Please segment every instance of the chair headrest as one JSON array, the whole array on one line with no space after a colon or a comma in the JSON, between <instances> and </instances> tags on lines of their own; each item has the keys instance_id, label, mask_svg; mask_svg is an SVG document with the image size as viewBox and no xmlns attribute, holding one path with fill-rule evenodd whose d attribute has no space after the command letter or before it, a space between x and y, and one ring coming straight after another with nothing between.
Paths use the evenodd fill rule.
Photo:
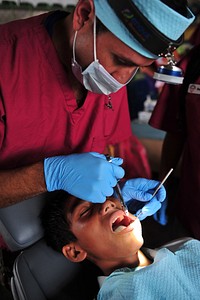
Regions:
<instances>
[{"instance_id":1,"label":"chair headrest","mask_svg":"<svg viewBox=\"0 0 200 300\"><path fill-rule=\"evenodd\" d=\"M44 233L43 228L41 224L40 215L46 201L51 201L52 197L56 196L57 192L53 192L51 193L44 193L14 205L0 209L0 232L8 248L12 251L16 251L24 249L33 244L37 241L43 237Z\"/></svg>"}]
</instances>

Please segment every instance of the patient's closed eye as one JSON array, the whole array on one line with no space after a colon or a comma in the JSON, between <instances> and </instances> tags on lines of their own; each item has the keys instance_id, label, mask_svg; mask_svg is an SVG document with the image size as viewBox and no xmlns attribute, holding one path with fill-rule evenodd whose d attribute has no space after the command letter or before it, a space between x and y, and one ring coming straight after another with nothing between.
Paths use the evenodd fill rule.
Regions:
<instances>
[{"instance_id":1,"label":"patient's closed eye","mask_svg":"<svg viewBox=\"0 0 200 300\"><path fill-rule=\"evenodd\" d=\"M80 213L80 217L81 217L85 216L91 212L92 207L90 206L91 207L86 207L82 209Z\"/></svg>"}]
</instances>

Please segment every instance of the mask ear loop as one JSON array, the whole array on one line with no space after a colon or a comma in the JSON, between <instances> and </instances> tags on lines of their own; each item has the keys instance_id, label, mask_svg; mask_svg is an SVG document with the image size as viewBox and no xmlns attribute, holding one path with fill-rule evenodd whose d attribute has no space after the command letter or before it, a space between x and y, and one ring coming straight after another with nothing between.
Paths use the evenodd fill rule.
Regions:
<instances>
[{"instance_id":1,"label":"mask ear loop","mask_svg":"<svg viewBox=\"0 0 200 300\"><path fill-rule=\"evenodd\" d=\"M77 63L75 55L75 44L77 36L77 30L74 35L73 46L73 58L74 62L76 62Z\"/></svg>"},{"instance_id":2,"label":"mask ear loop","mask_svg":"<svg viewBox=\"0 0 200 300\"><path fill-rule=\"evenodd\" d=\"M94 17L93 33L94 37L93 40L94 46L93 44L94 50L94 60L97 61L98 61L96 51L96 14ZM77 62L76 59L75 50L75 46L77 35L78 32L76 31L74 35L73 46L73 58L75 62Z\"/></svg>"},{"instance_id":3,"label":"mask ear loop","mask_svg":"<svg viewBox=\"0 0 200 300\"><path fill-rule=\"evenodd\" d=\"M94 15L94 25L93 29L94 39L94 60L97 61L98 61L97 57L96 48L96 15Z\"/></svg>"}]
</instances>

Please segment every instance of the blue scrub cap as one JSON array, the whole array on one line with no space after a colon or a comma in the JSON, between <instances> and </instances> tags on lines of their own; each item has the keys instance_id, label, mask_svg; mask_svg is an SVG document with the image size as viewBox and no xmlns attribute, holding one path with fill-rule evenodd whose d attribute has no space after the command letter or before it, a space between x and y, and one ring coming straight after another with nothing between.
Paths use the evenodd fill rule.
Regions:
<instances>
[{"instance_id":1,"label":"blue scrub cap","mask_svg":"<svg viewBox=\"0 0 200 300\"><path fill-rule=\"evenodd\" d=\"M93 0L95 7L95 13L98 18L104 25L110 31L124 43L137 52L146 57L155 59L171 45L177 46L181 44L182 40L182 36L184 32L194 20L195 18L189 8L187 8L187 17L180 14L169 7L159 0Z\"/></svg>"}]
</instances>

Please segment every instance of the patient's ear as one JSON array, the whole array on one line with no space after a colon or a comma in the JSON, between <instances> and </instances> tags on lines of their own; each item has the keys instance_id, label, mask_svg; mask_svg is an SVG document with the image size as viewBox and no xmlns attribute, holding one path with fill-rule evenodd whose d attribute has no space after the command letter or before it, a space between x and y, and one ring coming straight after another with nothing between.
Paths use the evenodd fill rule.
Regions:
<instances>
[{"instance_id":1,"label":"patient's ear","mask_svg":"<svg viewBox=\"0 0 200 300\"><path fill-rule=\"evenodd\" d=\"M62 252L66 258L73 262L80 262L87 258L87 252L81 248L78 244L73 242L73 243L68 244L64 246L63 245Z\"/></svg>"}]
</instances>

